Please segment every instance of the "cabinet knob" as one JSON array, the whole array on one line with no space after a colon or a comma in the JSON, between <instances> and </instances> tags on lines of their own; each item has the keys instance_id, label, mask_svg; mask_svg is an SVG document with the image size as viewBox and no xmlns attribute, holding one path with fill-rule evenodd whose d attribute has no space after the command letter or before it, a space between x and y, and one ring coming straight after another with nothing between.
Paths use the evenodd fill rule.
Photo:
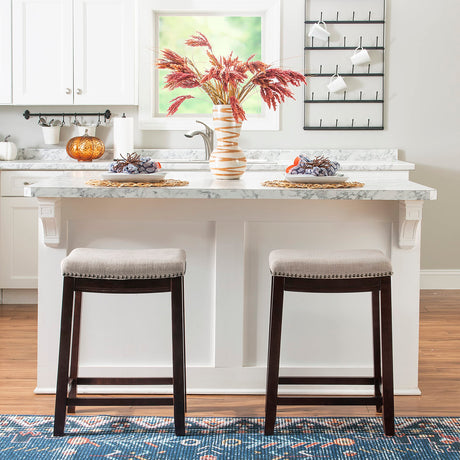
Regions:
<instances>
[{"instance_id":1,"label":"cabinet knob","mask_svg":"<svg viewBox=\"0 0 460 460\"><path fill-rule=\"evenodd\" d=\"M81 95L82 93L82 89L78 88L77 87L76 93L77 95Z\"/></svg>"},{"instance_id":2,"label":"cabinet knob","mask_svg":"<svg viewBox=\"0 0 460 460\"><path fill-rule=\"evenodd\" d=\"M69 95L70 93L71 95L72 91L70 88L66 88L66 89L65 93Z\"/></svg>"},{"instance_id":3,"label":"cabinet knob","mask_svg":"<svg viewBox=\"0 0 460 460\"><path fill-rule=\"evenodd\" d=\"M25 186L31 185L30 182L26 181L22 184Z\"/></svg>"}]
</instances>

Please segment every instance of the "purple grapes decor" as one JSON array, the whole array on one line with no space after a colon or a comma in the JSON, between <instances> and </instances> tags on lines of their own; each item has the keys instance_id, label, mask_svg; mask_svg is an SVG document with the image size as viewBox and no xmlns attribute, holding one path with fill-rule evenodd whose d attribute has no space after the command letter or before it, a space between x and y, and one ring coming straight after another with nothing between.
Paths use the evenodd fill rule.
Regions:
<instances>
[{"instance_id":1,"label":"purple grapes decor","mask_svg":"<svg viewBox=\"0 0 460 460\"><path fill-rule=\"evenodd\" d=\"M151 174L157 172L161 169L161 165L159 162L155 161L148 157L142 157L138 154L134 153L130 153L125 157L121 156L121 159L114 160L110 165L109 171L115 173L140 174Z\"/></svg>"},{"instance_id":2,"label":"purple grapes decor","mask_svg":"<svg viewBox=\"0 0 460 460\"><path fill-rule=\"evenodd\" d=\"M338 162L330 160L322 156L316 157L311 160L304 154L301 154L295 158L294 163L286 169L286 173L294 175L330 176L334 176L340 168L340 164Z\"/></svg>"}]
</instances>

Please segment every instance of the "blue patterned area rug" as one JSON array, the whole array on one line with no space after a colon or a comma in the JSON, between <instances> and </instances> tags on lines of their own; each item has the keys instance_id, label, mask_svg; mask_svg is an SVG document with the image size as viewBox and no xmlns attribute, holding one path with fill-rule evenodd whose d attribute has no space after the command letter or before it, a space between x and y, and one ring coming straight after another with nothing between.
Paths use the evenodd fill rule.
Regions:
<instances>
[{"instance_id":1,"label":"blue patterned area rug","mask_svg":"<svg viewBox=\"0 0 460 460\"><path fill-rule=\"evenodd\" d=\"M175 437L173 419L157 417L67 416L65 437L56 438L52 436L53 416L0 416L0 459L14 460L19 459L59 460L68 459L129 459L136 460L159 459L163 460L182 459L215 460L266 459L274 460L303 459L343 459L351 457L358 459L460 459L460 418L396 418L396 436L392 438L384 437L381 418L278 418L274 436L263 436L263 418L187 418L187 436Z\"/></svg>"}]
</instances>

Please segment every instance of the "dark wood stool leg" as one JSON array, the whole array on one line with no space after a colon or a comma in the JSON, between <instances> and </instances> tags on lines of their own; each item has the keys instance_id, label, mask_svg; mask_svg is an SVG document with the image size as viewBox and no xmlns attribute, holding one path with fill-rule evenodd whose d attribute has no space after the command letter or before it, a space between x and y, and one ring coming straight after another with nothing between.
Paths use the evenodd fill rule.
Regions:
<instances>
[{"instance_id":1,"label":"dark wood stool leg","mask_svg":"<svg viewBox=\"0 0 460 460\"><path fill-rule=\"evenodd\" d=\"M269 345L266 390L265 417L265 424L264 435L273 435L276 418L278 387L281 337L284 290L284 278L273 276L272 281L271 303L270 310Z\"/></svg>"},{"instance_id":2,"label":"dark wood stool leg","mask_svg":"<svg viewBox=\"0 0 460 460\"><path fill-rule=\"evenodd\" d=\"M172 335L173 367L173 387L174 409L175 434L182 437L185 433L185 393L184 389L185 385L184 358L184 341L183 318L183 277L171 278L172 321Z\"/></svg>"},{"instance_id":3,"label":"dark wood stool leg","mask_svg":"<svg viewBox=\"0 0 460 460\"><path fill-rule=\"evenodd\" d=\"M381 398L381 349L380 326L380 291L375 289L372 293L372 309L373 331L373 352L374 374L374 393L376 398ZM382 411L382 403L378 402L376 405L376 411L381 414Z\"/></svg>"},{"instance_id":4,"label":"dark wood stool leg","mask_svg":"<svg viewBox=\"0 0 460 460\"><path fill-rule=\"evenodd\" d=\"M185 278L181 277L182 299L182 318L183 338L184 336L183 343L183 364L184 386L184 409L186 413L187 411L187 403L186 370L186 358L185 335L185 312L184 289L184 279Z\"/></svg>"},{"instance_id":5,"label":"dark wood stool leg","mask_svg":"<svg viewBox=\"0 0 460 460\"><path fill-rule=\"evenodd\" d=\"M81 313L81 301L82 295L81 291L75 291L74 309L73 318L72 335L71 350L70 373L71 382L69 394L69 398L77 398L77 387L76 380L78 376L79 347L80 335ZM67 411L70 415L75 413L75 406L68 405Z\"/></svg>"},{"instance_id":6,"label":"dark wood stool leg","mask_svg":"<svg viewBox=\"0 0 460 460\"><path fill-rule=\"evenodd\" d=\"M383 422L385 435L392 436L395 434L394 421L394 400L393 377L392 337L391 291L391 277L384 277L381 281L381 314L382 336L382 355L383 385Z\"/></svg>"},{"instance_id":7,"label":"dark wood stool leg","mask_svg":"<svg viewBox=\"0 0 460 460\"><path fill-rule=\"evenodd\" d=\"M68 384L69 372L70 344L71 334L74 279L70 277L64 277L61 317L60 344L59 351L57 379L56 392L55 412L54 429L54 436L62 436L64 432L66 413L66 404Z\"/></svg>"}]
</instances>

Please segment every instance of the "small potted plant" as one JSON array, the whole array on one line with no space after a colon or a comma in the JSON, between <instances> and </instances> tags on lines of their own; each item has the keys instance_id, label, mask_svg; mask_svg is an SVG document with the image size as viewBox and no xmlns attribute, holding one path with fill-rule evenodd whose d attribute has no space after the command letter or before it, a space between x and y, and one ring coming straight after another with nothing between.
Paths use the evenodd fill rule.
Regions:
<instances>
[{"instance_id":1,"label":"small potted plant","mask_svg":"<svg viewBox=\"0 0 460 460\"><path fill-rule=\"evenodd\" d=\"M41 117L39 119L39 124L42 128L44 140L44 144L59 144L60 130L62 125L62 121L52 119L49 123L45 118Z\"/></svg>"}]
</instances>

